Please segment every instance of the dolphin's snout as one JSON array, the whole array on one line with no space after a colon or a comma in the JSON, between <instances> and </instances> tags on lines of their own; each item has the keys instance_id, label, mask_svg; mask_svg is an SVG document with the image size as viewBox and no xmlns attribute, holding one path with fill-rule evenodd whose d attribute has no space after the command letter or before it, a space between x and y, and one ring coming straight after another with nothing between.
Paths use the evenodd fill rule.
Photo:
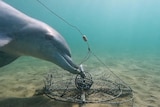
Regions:
<instances>
[{"instance_id":1,"label":"dolphin's snout","mask_svg":"<svg viewBox=\"0 0 160 107\"><path fill-rule=\"evenodd\" d=\"M64 61L63 65L64 63L63 67L64 65L64 69L74 74L79 74L80 73L79 68L72 60L70 56L66 55L63 55L62 57Z\"/></svg>"},{"instance_id":2,"label":"dolphin's snout","mask_svg":"<svg viewBox=\"0 0 160 107\"><path fill-rule=\"evenodd\" d=\"M72 73L75 74L80 74L82 78L83 77L84 78L85 77L85 73L81 66L78 66L74 63L73 62L70 56L65 55L65 56L62 57L65 59L65 64L67 64L65 71L66 70L67 70Z\"/></svg>"}]
</instances>

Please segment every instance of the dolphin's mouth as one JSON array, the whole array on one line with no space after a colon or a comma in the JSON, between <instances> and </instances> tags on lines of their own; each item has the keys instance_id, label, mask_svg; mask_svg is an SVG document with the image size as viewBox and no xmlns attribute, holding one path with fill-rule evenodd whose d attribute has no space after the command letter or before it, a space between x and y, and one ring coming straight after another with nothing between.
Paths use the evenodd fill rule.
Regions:
<instances>
[{"instance_id":1,"label":"dolphin's mouth","mask_svg":"<svg viewBox=\"0 0 160 107\"><path fill-rule=\"evenodd\" d=\"M79 67L75 64L73 62L70 56L66 55L61 55L62 59L63 57L64 63L61 63L64 65L62 65L64 69L72 73L77 74L79 73L78 69Z\"/></svg>"}]
</instances>

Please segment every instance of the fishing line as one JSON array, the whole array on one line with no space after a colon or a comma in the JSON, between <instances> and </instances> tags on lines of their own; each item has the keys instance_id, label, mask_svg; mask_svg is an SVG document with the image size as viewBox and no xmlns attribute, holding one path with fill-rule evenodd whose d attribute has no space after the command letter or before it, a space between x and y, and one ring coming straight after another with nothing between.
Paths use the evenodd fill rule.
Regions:
<instances>
[{"instance_id":1,"label":"fishing line","mask_svg":"<svg viewBox=\"0 0 160 107\"><path fill-rule=\"evenodd\" d=\"M39 0L36 1L38 2L49 11L54 15L60 19L65 23L79 32L82 37L84 41L85 42L86 42L88 48L88 52L86 56L84 57L80 63L80 65L86 61L90 58L91 54L103 65L112 73L118 78L122 81L124 81L118 77L104 62L92 51L91 52L90 46L88 42L88 40L86 36L87 35L84 35L78 27L73 25L60 16L48 7L42 2Z\"/></svg>"},{"instance_id":2,"label":"fishing line","mask_svg":"<svg viewBox=\"0 0 160 107\"><path fill-rule=\"evenodd\" d=\"M83 34L78 27L73 25L67 21L63 18L61 17L56 13L52 10L39 0L36 0L49 11L57 17L70 26L75 29L82 35L83 35Z\"/></svg>"},{"instance_id":3,"label":"fishing line","mask_svg":"<svg viewBox=\"0 0 160 107\"><path fill-rule=\"evenodd\" d=\"M60 16L48 7L42 2L40 0L36 0L44 7L54 15L60 19L65 23L76 30L80 33L85 43L86 42L87 43L88 51L87 55L84 57L80 64L80 65L86 61L88 60L91 55L92 53L94 57L101 63L106 66L102 61L103 60L99 60L101 59L91 51L90 46L88 42L88 40L86 36L87 35L84 35L78 27L73 25ZM107 67L110 72L111 70Z\"/></svg>"}]
</instances>

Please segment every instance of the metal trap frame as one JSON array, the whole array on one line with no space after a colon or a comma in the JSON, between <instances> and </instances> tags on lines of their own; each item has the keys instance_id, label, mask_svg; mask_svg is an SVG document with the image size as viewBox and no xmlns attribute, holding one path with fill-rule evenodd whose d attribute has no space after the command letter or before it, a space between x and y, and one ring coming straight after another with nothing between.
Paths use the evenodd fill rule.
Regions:
<instances>
[{"instance_id":1,"label":"metal trap frame","mask_svg":"<svg viewBox=\"0 0 160 107\"><path fill-rule=\"evenodd\" d=\"M44 94L50 98L59 101L75 103L80 103L78 104L87 103L97 103L114 104L114 106L117 105L117 107L120 107L121 105L127 107L133 107L134 98L132 89L118 77L115 75L111 73L113 72L108 73L105 72L101 74L91 71L93 72L86 72L86 76L87 77L83 78L79 75L71 75L66 73L66 74L61 75L61 80L57 80L57 75L55 75L55 72L51 72L46 75L44 81L44 86L42 90L38 90L36 93L37 95L40 94Z\"/></svg>"}]
</instances>

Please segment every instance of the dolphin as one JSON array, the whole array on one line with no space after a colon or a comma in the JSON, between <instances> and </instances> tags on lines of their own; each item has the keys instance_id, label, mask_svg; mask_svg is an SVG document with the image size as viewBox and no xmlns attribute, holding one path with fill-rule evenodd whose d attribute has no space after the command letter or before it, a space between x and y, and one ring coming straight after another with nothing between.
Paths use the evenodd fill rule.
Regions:
<instances>
[{"instance_id":1,"label":"dolphin","mask_svg":"<svg viewBox=\"0 0 160 107\"><path fill-rule=\"evenodd\" d=\"M42 59L48 61L49 61L59 66L65 70L69 71L70 73L83 75L83 74L79 67L72 61L71 54L69 47L64 38L54 29L48 25L41 21L35 19L26 15L8 4L0 0L0 67L2 67L12 62L21 56L30 56Z\"/></svg>"}]
</instances>

